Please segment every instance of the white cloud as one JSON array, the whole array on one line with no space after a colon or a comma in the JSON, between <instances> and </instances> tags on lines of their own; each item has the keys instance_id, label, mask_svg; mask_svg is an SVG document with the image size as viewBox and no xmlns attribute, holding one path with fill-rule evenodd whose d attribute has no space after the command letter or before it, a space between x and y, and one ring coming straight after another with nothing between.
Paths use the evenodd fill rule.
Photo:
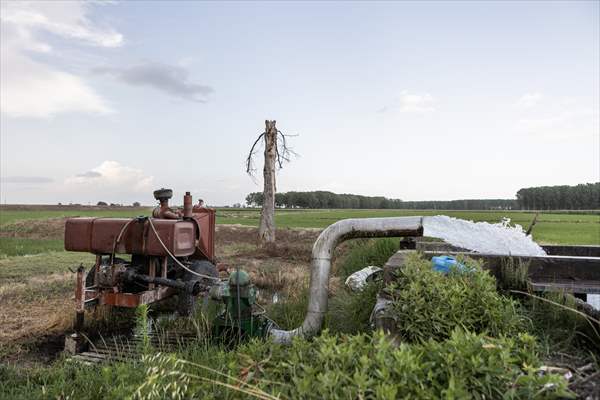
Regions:
<instances>
[{"instance_id":1,"label":"white cloud","mask_svg":"<svg viewBox=\"0 0 600 400\"><path fill-rule=\"evenodd\" d=\"M119 33L110 28L101 28L90 21L87 17L91 3L80 1L57 1L47 2L37 1L33 2L22 1L18 2L2 2L2 21L14 24L24 31L43 30L64 37L82 40L92 44L104 47L117 47L123 43L123 36Z\"/></svg>"},{"instance_id":2,"label":"white cloud","mask_svg":"<svg viewBox=\"0 0 600 400\"><path fill-rule=\"evenodd\" d=\"M393 110L397 110L402 113L426 113L435 111L435 99L430 94L426 93L420 94L412 93L404 89L400 94L400 95L391 106L386 106L379 110L381 112L385 112Z\"/></svg>"},{"instance_id":3,"label":"white cloud","mask_svg":"<svg viewBox=\"0 0 600 400\"><path fill-rule=\"evenodd\" d=\"M146 192L152 189L154 178L145 174L142 170L123 165L116 161L106 161L89 171L87 171L68 178L65 182L66 185L92 188L96 190L101 190L105 189L114 190L121 192Z\"/></svg>"},{"instance_id":4,"label":"white cloud","mask_svg":"<svg viewBox=\"0 0 600 400\"><path fill-rule=\"evenodd\" d=\"M413 94L405 90L401 92L399 102L399 108L400 112L411 113L421 113L435 111L434 103L434 99L431 95L427 93L421 94Z\"/></svg>"},{"instance_id":5,"label":"white cloud","mask_svg":"<svg viewBox=\"0 0 600 400\"><path fill-rule=\"evenodd\" d=\"M18 54L8 55L9 51L2 51L1 57L9 62L2 61L1 85L0 96L1 111L9 117L49 117L59 113L79 111L97 113L110 113L111 109L83 80L75 75L57 70L31 60Z\"/></svg>"},{"instance_id":6,"label":"white cloud","mask_svg":"<svg viewBox=\"0 0 600 400\"><path fill-rule=\"evenodd\" d=\"M68 40L78 40L90 45L105 47L113 47L121 45L123 41L122 35L109 28L103 29L91 22L87 17L93 3L69 1L63 2L2 2L0 19L1 31L1 63L0 94L1 112L12 117L49 117L59 113L74 112L106 113L112 111L103 99L80 77L34 58L37 53L44 53L47 57L53 54L53 48L40 37L49 33Z\"/></svg>"},{"instance_id":7,"label":"white cloud","mask_svg":"<svg viewBox=\"0 0 600 400\"><path fill-rule=\"evenodd\" d=\"M535 92L537 93L527 93L522 96L517 100L516 105L516 106L520 108L525 109L531 108L537 105L543 97L544 96L540 93Z\"/></svg>"}]
</instances>

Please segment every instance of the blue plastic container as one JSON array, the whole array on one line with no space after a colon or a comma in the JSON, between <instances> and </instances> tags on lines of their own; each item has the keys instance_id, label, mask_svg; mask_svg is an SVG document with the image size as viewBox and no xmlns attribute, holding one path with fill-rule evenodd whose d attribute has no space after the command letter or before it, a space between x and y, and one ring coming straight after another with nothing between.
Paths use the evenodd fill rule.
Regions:
<instances>
[{"instance_id":1,"label":"blue plastic container","mask_svg":"<svg viewBox=\"0 0 600 400\"><path fill-rule=\"evenodd\" d=\"M433 270L442 273L447 274L453 266L460 272L469 272L471 268L469 268L463 264L458 262L454 257L450 256L436 256L432 258L432 266Z\"/></svg>"}]
</instances>

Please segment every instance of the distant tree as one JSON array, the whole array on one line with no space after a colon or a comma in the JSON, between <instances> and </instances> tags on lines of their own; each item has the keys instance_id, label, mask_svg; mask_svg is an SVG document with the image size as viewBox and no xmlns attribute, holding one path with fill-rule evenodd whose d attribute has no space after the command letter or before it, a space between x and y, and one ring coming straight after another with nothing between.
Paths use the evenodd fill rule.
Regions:
<instances>
[{"instance_id":1,"label":"distant tree","mask_svg":"<svg viewBox=\"0 0 600 400\"><path fill-rule=\"evenodd\" d=\"M231 206L234 208L242 208L242 205L239 203L235 203Z\"/></svg>"},{"instance_id":2,"label":"distant tree","mask_svg":"<svg viewBox=\"0 0 600 400\"><path fill-rule=\"evenodd\" d=\"M291 157L294 153L287 143L287 136L277 129L275 120L265 120L265 131L259 135L250 150L246 160L246 171L250 176L254 177L255 172L254 163L254 158L257 146L262 140L264 144L263 190L263 198L260 223L258 234L261 245L275 242L275 221L274 217L275 205L276 181L276 168L282 169L284 162L289 162Z\"/></svg>"},{"instance_id":3,"label":"distant tree","mask_svg":"<svg viewBox=\"0 0 600 400\"><path fill-rule=\"evenodd\" d=\"M108 204L106 202L102 201L98 201L97 206L108 206Z\"/></svg>"},{"instance_id":4,"label":"distant tree","mask_svg":"<svg viewBox=\"0 0 600 400\"><path fill-rule=\"evenodd\" d=\"M248 194L246 198L246 203L248 206L255 207L262 207L262 205L264 201L264 197L263 193L259 192L255 192Z\"/></svg>"},{"instance_id":5,"label":"distant tree","mask_svg":"<svg viewBox=\"0 0 600 400\"><path fill-rule=\"evenodd\" d=\"M465 210L492 210L517 209L519 205L515 199L469 199L445 201L412 201L406 202L399 199L390 199L380 196L366 196L351 194L338 194L326 191L302 192L291 191L284 193L275 193L275 203L276 207L295 208L308 208L312 209L319 208L362 209L416 209ZM263 206L264 195L258 191L246 195L246 203L250 206Z\"/></svg>"},{"instance_id":6,"label":"distant tree","mask_svg":"<svg viewBox=\"0 0 600 400\"><path fill-rule=\"evenodd\" d=\"M522 209L533 210L539 210L562 209L568 210L573 209L588 209L593 210L600 209L600 182L592 183L580 184L573 186L562 185L558 186L547 186L524 188L520 189L516 195L518 204Z\"/></svg>"},{"instance_id":7,"label":"distant tree","mask_svg":"<svg viewBox=\"0 0 600 400\"><path fill-rule=\"evenodd\" d=\"M136 201L137 202L133 202L132 206L135 207L140 207L141 205L141 203Z\"/></svg>"}]
</instances>

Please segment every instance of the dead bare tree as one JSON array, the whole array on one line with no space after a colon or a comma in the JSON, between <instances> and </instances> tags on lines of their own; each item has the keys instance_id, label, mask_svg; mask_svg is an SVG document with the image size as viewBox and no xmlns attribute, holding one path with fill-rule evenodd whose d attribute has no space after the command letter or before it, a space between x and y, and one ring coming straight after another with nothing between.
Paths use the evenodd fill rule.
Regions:
<instances>
[{"instance_id":1,"label":"dead bare tree","mask_svg":"<svg viewBox=\"0 0 600 400\"><path fill-rule=\"evenodd\" d=\"M263 179L264 183L263 192L263 202L259 230L259 243L264 246L275 242L275 222L274 218L275 206L276 180L276 169L281 169L285 163L290 161L291 156L295 155L294 151L287 145L287 138L291 135L285 135L276 128L276 121L265 120L265 131L260 134L252 146L246 160L246 172L254 178L256 170L254 167L254 157L260 145L261 139L264 141L264 156Z\"/></svg>"}]
</instances>

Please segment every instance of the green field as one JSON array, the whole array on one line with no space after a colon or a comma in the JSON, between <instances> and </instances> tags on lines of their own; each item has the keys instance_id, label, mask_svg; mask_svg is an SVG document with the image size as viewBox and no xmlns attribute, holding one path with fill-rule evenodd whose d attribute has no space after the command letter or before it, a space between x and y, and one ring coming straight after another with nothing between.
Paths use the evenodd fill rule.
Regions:
<instances>
[{"instance_id":1,"label":"green field","mask_svg":"<svg viewBox=\"0 0 600 400\"><path fill-rule=\"evenodd\" d=\"M33 239L27 236L27 225L22 221L35 221L43 224L44 220L67 217L80 216L105 217L131 217L150 213L151 208L133 209L129 208L100 210L80 208L81 209L49 210L22 210L0 209L0 256L35 254L46 251L62 250L62 239L60 235ZM432 210L352 210L348 209L328 210L280 210L276 210L276 224L278 228L323 228L339 220L347 218L356 218L428 215L443 215L475 221L499 222L505 217L510 218L511 222L527 228L534 217L535 212L507 211L454 211ZM534 240L542 244L567 244L600 245L600 214L540 213L533 234ZM238 209L222 208L217 210L217 224L239 224L249 226L258 226L260 214L259 209Z\"/></svg>"},{"instance_id":2,"label":"green field","mask_svg":"<svg viewBox=\"0 0 600 400\"><path fill-rule=\"evenodd\" d=\"M347 218L362 218L375 217L447 215L453 217L476 221L486 221L492 223L500 222L504 217L510 218L512 223L522 225L526 230L536 213L533 212L503 211L453 211L431 210L356 210L341 209L337 210L276 210L276 226L284 228L302 227L307 228L323 228L339 220ZM533 234L535 240L544 244L600 244L600 215L541 213L538 218ZM217 222L224 224L234 223L253 226L258 226L259 216L259 211L219 209Z\"/></svg>"},{"instance_id":3,"label":"green field","mask_svg":"<svg viewBox=\"0 0 600 400\"><path fill-rule=\"evenodd\" d=\"M17 210L0 208L0 227L21 220L40 220L54 218L84 216L97 217L128 217L137 216L141 214L147 215L151 212L152 208L135 209L127 207L128 208L118 209L112 208L104 210L91 209L87 210L83 208L77 209L53 210L46 210L42 209L38 210Z\"/></svg>"}]
</instances>

